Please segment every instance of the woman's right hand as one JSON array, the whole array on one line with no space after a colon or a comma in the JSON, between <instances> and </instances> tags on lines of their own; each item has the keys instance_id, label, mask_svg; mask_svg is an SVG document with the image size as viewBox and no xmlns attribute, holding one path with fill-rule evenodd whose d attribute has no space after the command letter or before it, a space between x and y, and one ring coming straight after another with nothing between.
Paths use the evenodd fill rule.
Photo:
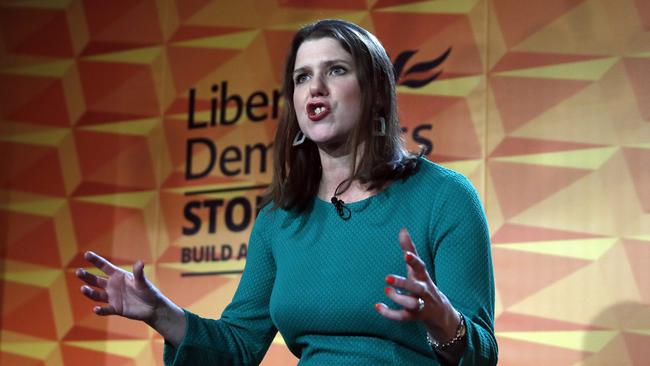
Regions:
<instances>
[{"instance_id":1,"label":"woman's right hand","mask_svg":"<svg viewBox=\"0 0 650 366\"><path fill-rule=\"evenodd\" d=\"M84 254L84 258L104 273L106 277L97 276L80 268L76 271L76 276L87 284L80 287L82 292L88 299L108 304L104 306L94 306L93 311L99 315L120 315L131 319L142 320L148 323L153 320L156 307L162 305L164 301L160 293L150 281L144 276L144 265L142 261L135 262L133 266L133 273L123 270L97 254L89 251Z\"/></svg>"},{"instance_id":2,"label":"woman's right hand","mask_svg":"<svg viewBox=\"0 0 650 366\"><path fill-rule=\"evenodd\" d=\"M89 299L107 304L103 306L94 306L93 311L99 315L119 315L131 319L142 320L159 332L166 340L176 345L180 343L184 335L185 327L185 318L183 310L168 299L147 279L144 273L144 262L136 261L133 266L133 273L123 270L104 258L88 250L83 257L104 273L107 276L98 276L79 268L76 272L77 277L86 283L81 286L81 292Z\"/></svg>"}]
</instances>

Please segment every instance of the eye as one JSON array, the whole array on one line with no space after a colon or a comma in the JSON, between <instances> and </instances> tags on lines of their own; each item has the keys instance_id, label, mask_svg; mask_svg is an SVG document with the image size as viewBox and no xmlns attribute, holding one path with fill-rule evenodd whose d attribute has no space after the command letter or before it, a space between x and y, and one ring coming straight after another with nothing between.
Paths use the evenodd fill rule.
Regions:
<instances>
[{"instance_id":1,"label":"eye","mask_svg":"<svg viewBox=\"0 0 650 366\"><path fill-rule=\"evenodd\" d=\"M309 75L305 73L301 73L303 74L299 74L294 77L294 82L296 85L301 84L309 79Z\"/></svg>"},{"instance_id":2,"label":"eye","mask_svg":"<svg viewBox=\"0 0 650 366\"><path fill-rule=\"evenodd\" d=\"M347 74L347 69L342 66L336 65L337 66L333 66L330 70L330 75L336 76L345 74L346 72Z\"/></svg>"}]
</instances>

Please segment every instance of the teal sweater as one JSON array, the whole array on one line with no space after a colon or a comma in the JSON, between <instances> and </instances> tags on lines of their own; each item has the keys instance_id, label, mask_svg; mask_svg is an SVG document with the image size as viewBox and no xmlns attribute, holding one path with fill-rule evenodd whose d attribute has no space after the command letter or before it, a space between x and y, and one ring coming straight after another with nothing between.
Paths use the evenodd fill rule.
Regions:
<instances>
[{"instance_id":1,"label":"teal sweater","mask_svg":"<svg viewBox=\"0 0 650 366\"><path fill-rule=\"evenodd\" d=\"M406 275L405 264L398 240L399 229L407 228L436 285L465 317L467 325L467 344L460 365L494 365L497 359L497 346L493 331L494 287L488 230L480 201L470 182L461 175L422 159L417 172L408 178L394 182L385 190L372 197L346 205L352 211L349 221L342 220L331 203L315 198L312 207L301 214L266 207L259 214L251 235L246 266L234 298L219 320L205 319L186 311L187 327L185 336L178 349L166 344L164 355L165 365L259 365L278 329L293 354L300 358L300 365L439 365L439 361L427 343L424 325L414 322L397 322L383 318L374 309L374 303L383 302L397 308L384 294L386 274Z\"/></svg>"}]
</instances>

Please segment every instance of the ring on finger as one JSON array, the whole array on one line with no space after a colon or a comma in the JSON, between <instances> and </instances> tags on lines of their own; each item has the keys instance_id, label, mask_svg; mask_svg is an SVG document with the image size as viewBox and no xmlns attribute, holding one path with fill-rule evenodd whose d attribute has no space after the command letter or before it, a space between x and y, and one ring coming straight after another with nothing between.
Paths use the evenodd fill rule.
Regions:
<instances>
[{"instance_id":1,"label":"ring on finger","mask_svg":"<svg viewBox=\"0 0 650 366\"><path fill-rule=\"evenodd\" d=\"M418 306L417 311L420 312L424 309L425 303L423 299L419 297L417 298Z\"/></svg>"}]
</instances>

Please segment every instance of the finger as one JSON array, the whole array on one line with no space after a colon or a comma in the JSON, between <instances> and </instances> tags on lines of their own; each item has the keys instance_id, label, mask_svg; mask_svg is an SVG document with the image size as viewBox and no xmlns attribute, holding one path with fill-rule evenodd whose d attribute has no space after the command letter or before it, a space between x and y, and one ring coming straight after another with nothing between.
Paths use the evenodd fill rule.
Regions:
<instances>
[{"instance_id":1,"label":"finger","mask_svg":"<svg viewBox=\"0 0 650 366\"><path fill-rule=\"evenodd\" d=\"M100 302L108 303L108 296L106 292L104 291L100 291L84 285L85 286L81 286L81 291L84 295L92 300Z\"/></svg>"},{"instance_id":2,"label":"finger","mask_svg":"<svg viewBox=\"0 0 650 366\"><path fill-rule=\"evenodd\" d=\"M418 297L423 297L426 291L425 287L421 282L395 275L388 275L386 278L386 283L391 286L395 288L402 289L408 291L409 293Z\"/></svg>"},{"instance_id":3,"label":"finger","mask_svg":"<svg viewBox=\"0 0 650 366\"><path fill-rule=\"evenodd\" d=\"M108 305L110 306L103 307L99 306L95 306L93 309L93 312L98 315L103 316L112 315L117 314L112 306Z\"/></svg>"},{"instance_id":4,"label":"finger","mask_svg":"<svg viewBox=\"0 0 650 366\"><path fill-rule=\"evenodd\" d=\"M140 259L133 264L133 271L134 279L140 284L145 284L146 282L146 277L144 273L144 264Z\"/></svg>"},{"instance_id":5,"label":"finger","mask_svg":"<svg viewBox=\"0 0 650 366\"><path fill-rule=\"evenodd\" d=\"M389 308L386 304L380 303L375 304L375 308L378 313L386 318L397 321L409 321L415 319L413 315L409 312L405 310L396 310Z\"/></svg>"},{"instance_id":6,"label":"finger","mask_svg":"<svg viewBox=\"0 0 650 366\"><path fill-rule=\"evenodd\" d=\"M417 255L417 250L406 228L402 228L399 233L399 239L400 245L403 251L406 252L411 252Z\"/></svg>"},{"instance_id":7,"label":"finger","mask_svg":"<svg viewBox=\"0 0 650 366\"><path fill-rule=\"evenodd\" d=\"M406 310L413 312L419 312L419 303L418 298L410 295L406 295L398 293L395 289L386 286L385 291L387 296L397 304L401 306Z\"/></svg>"},{"instance_id":8,"label":"finger","mask_svg":"<svg viewBox=\"0 0 650 366\"><path fill-rule=\"evenodd\" d=\"M399 243L400 241L400 246L404 254L409 252L414 253L415 249L410 237L406 228L402 228L399 233L398 237ZM407 274L409 278L415 277L413 269L407 265Z\"/></svg>"},{"instance_id":9,"label":"finger","mask_svg":"<svg viewBox=\"0 0 650 366\"><path fill-rule=\"evenodd\" d=\"M81 268L80 268L75 271L76 276L87 284L93 286L101 288L105 288L107 284L107 279L100 277L88 272Z\"/></svg>"},{"instance_id":10,"label":"finger","mask_svg":"<svg viewBox=\"0 0 650 366\"><path fill-rule=\"evenodd\" d=\"M104 258L98 255L91 251L87 251L84 255L84 258L90 262L103 272L109 276L116 272L120 270L120 269Z\"/></svg>"},{"instance_id":11,"label":"finger","mask_svg":"<svg viewBox=\"0 0 650 366\"><path fill-rule=\"evenodd\" d=\"M407 251L405 255L405 260L409 268L411 269L410 274L415 278L422 281L430 281L430 278L424 262L415 254L409 251Z\"/></svg>"}]
</instances>

